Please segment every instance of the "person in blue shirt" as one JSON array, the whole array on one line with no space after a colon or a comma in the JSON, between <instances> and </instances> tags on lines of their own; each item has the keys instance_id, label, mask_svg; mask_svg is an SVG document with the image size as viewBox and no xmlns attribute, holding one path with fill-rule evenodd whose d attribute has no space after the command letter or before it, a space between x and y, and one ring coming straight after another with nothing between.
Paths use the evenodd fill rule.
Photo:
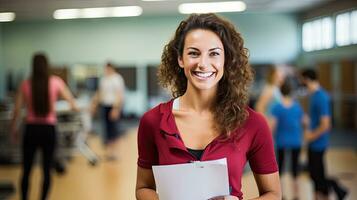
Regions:
<instances>
[{"instance_id":1,"label":"person in blue shirt","mask_svg":"<svg viewBox=\"0 0 357 200\"><path fill-rule=\"evenodd\" d=\"M328 94L319 84L317 73L311 69L305 69L302 73L302 81L306 86L310 94L309 103L310 129L304 133L304 137L308 144L308 169L311 177L314 183L315 195L315 199L328 199L329 188L332 187L335 191L339 200L343 200L348 192L339 185L335 180L327 178L325 174L325 166L323 160L326 149L327 150L328 146L331 123L330 98Z\"/></svg>"},{"instance_id":2,"label":"person in blue shirt","mask_svg":"<svg viewBox=\"0 0 357 200\"><path fill-rule=\"evenodd\" d=\"M291 95L292 89L289 78L285 80L280 89L282 95L281 102L273 106L272 111L271 127L275 136L275 144L277 148L277 152L279 171L280 175L283 171L285 154L290 150L291 152L292 172L294 181L293 182L293 200L298 199L298 183L297 179L298 173L298 164L301 147L303 139L303 124L307 124L307 116L305 116L302 108L299 103L293 99Z\"/></svg>"}]
</instances>

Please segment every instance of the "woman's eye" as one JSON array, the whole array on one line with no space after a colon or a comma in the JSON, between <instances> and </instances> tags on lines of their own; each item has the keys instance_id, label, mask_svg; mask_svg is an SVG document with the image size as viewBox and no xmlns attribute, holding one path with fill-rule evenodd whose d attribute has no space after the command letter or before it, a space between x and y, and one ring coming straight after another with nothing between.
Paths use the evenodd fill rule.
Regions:
<instances>
[{"instance_id":1,"label":"woman's eye","mask_svg":"<svg viewBox=\"0 0 357 200\"><path fill-rule=\"evenodd\" d=\"M200 54L197 52L191 51L193 52L188 52L188 55L193 56L198 56Z\"/></svg>"},{"instance_id":2,"label":"woman's eye","mask_svg":"<svg viewBox=\"0 0 357 200\"><path fill-rule=\"evenodd\" d=\"M217 52L212 52L211 51L210 56L216 56L221 55Z\"/></svg>"}]
</instances>

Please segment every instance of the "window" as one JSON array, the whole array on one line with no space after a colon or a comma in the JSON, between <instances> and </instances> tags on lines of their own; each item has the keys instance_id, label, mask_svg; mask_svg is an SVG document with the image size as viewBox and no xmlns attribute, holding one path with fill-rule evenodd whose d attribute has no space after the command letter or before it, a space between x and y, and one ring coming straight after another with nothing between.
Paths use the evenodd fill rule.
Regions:
<instances>
[{"instance_id":1,"label":"window","mask_svg":"<svg viewBox=\"0 0 357 200\"><path fill-rule=\"evenodd\" d=\"M327 18L323 18L321 22L321 30L323 34L321 35L322 37L322 48L325 49L332 48L333 46L334 41L333 38L333 23L331 18L329 17L325 17Z\"/></svg>"},{"instance_id":2,"label":"window","mask_svg":"<svg viewBox=\"0 0 357 200\"><path fill-rule=\"evenodd\" d=\"M310 22L303 24L302 33L303 31L303 49L306 51L311 51L313 50L312 39L312 33L313 35L312 28L312 23Z\"/></svg>"},{"instance_id":3,"label":"window","mask_svg":"<svg viewBox=\"0 0 357 200\"><path fill-rule=\"evenodd\" d=\"M357 44L357 10L356 10L352 12L351 15L351 32L352 30L351 36L351 40L353 44Z\"/></svg>"},{"instance_id":4,"label":"window","mask_svg":"<svg viewBox=\"0 0 357 200\"><path fill-rule=\"evenodd\" d=\"M306 51L310 51L324 49L331 48L333 45L333 26L331 17L324 17L326 18L319 19L309 22L303 24L302 32L303 36L303 49Z\"/></svg>"},{"instance_id":5,"label":"window","mask_svg":"<svg viewBox=\"0 0 357 200\"><path fill-rule=\"evenodd\" d=\"M350 13L345 13L337 15L336 20L336 44L339 46L349 45L351 43L350 36Z\"/></svg>"},{"instance_id":6,"label":"window","mask_svg":"<svg viewBox=\"0 0 357 200\"><path fill-rule=\"evenodd\" d=\"M327 49L332 48L336 42L336 46L344 46L353 44L357 44L357 10L353 10L355 11L345 12L337 15L335 21L331 17L327 17L307 22L304 23L302 27L302 46L304 51L308 52L316 50Z\"/></svg>"}]
</instances>

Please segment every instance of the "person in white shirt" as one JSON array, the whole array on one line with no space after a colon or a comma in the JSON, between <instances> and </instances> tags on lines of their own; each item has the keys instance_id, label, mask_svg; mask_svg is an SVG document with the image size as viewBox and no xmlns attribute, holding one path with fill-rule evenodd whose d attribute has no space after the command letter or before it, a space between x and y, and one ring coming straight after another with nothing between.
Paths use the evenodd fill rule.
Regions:
<instances>
[{"instance_id":1,"label":"person in white shirt","mask_svg":"<svg viewBox=\"0 0 357 200\"><path fill-rule=\"evenodd\" d=\"M102 113L101 117L103 122L104 130L104 142L106 149L106 158L110 160L115 160L117 157L117 153L118 139L120 135L118 124L123 104L125 87L124 81L121 75L115 71L114 67L111 63L107 63L104 72L104 76L100 80L99 87L92 100L91 111L93 116L99 103Z\"/></svg>"}]
</instances>

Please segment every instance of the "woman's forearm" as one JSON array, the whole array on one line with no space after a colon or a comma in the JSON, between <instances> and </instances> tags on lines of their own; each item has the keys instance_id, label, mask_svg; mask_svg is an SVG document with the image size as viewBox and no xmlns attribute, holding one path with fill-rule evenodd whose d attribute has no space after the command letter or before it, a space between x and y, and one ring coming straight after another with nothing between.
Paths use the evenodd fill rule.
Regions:
<instances>
[{"instance_id":1,"label":"woman's forearm","mask_svg":"<svg viewBox=\"0 0 357 200\"><path fill-rule=\"evenodd\" d=\"M253 200L280 200L282 199L281 195L277 192L267 192L265 193L260 196L256 198L250 199Z\"/></svg>"},{"instance_id":2,"label":"woman's forearm","mask_svg":"<svg viewBox=\"0 0 357 200\"><path fill-rule=\"evenodd\" d=\"M139 200L159 200L158 195L155 190L147 188L141 188L143 189L138 189L136 192L136 199Z\"/></svg>"}]
</instances>

